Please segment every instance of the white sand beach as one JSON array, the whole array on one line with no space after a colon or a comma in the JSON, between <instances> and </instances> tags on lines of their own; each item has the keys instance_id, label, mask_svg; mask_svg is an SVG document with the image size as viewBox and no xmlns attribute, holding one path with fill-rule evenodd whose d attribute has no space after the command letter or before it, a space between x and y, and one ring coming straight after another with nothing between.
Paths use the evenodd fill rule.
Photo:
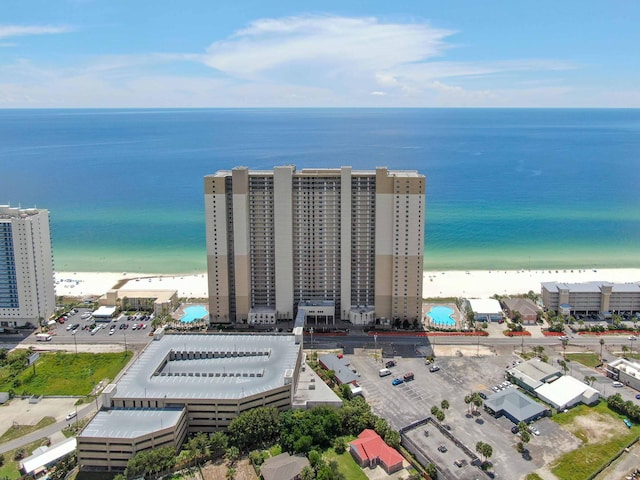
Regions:
<instances>
[{"instance_id":1,"label":"white sand beach","mask_svg":"<svg viewBox=\"0 0 640 480\"><path fill-rule=\"evenodd\" d=\"M178 290L178 297L195 298L208 298L207 273L191 274L172 274L168 275L132 273L94 272L56 272L55 276L56 282L56 295L61 296L92 297L101 296L123 279L128 279L127 283L119 288L145 290Z\"/></svg>"},{"instance_id":2,"label":"white sand beach","mask_svg":"<svg viewBox=\"0 0 640 480\"><path fill-rule=\"evenodd\" d=\"M496 294L503 295L522 294L531 291L541 293L541 282L556 281L560 282L577 283L595 281L606 281L616 283L640 282L640 269L552 269L550 270L512 270L424 272L423 298L442 297L488 298Z\"/></svg>"},{"instance_id":3,"label":"white sand beach","mask_svg":"<svg viewBox=\"0 0 640 480\"><path fill-rule=\"evenodd\" d=\"M447 271L424 271L423 298L440 297L455 297L486 298L494 295L517 294L526 293L531 290L539 294L541 282L554 281L577 283L591 281L605 281L621 283L640 282L640 269L562 269L558 270L537 270ZM206 273L169 275L130 273L90 272L56 272L56 295L84 297L92 297L102 295L122 279L129 279L123 288L132 289L167 289L178 290L179 297L196 298L203 298L208 296Z\"/></svg>"}]
</instances>

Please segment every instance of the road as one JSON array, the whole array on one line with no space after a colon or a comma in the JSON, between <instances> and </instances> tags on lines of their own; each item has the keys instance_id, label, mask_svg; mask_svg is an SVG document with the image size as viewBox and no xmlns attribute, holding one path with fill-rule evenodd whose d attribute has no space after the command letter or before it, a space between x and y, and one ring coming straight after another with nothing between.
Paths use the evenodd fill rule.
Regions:
<instances>
[{"instance_id":1,"label":"road","mask_svg":"<svg viewBox=\"0 0 640 480\"><path fill-rule=\"evenodd\" d=\"M93 403L79 407L77 411L77 417L70 421L64 420L48 426L10 441L0 444L0 454L13 450L43 438L48 437L62 430L68 425L93 415L96 411L96 402L91 402Z\"/></svg>"}]
</instances>

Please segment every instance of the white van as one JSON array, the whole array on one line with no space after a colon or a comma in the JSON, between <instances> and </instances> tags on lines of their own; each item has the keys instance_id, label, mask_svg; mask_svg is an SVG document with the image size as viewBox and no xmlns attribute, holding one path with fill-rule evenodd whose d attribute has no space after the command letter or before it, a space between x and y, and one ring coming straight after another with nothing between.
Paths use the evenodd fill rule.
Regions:
<instances>
[{"instance_id":1,"label":"white van","mask_svg":"<svg viewBox=\"0 0 640 480\"><path fill-rule=\"evenodd\" d=\"M39 341L51 341L52 337L50 334L46 333L40 333L36 334L36 340Z\"/></svg>"},{"instance_id":2,"label":"white van","mask_svg":"<svg viewBox=\"0 0 640 480\"><path fill-rule=\"evenodd\" d=\"M624 386L623 383L622 383L618 381L614 381L612 384L613 387L619 388Z\"/></svg>"},{"instance_id":3,"label":"white van","mask_svg":"<svg viewBox=\"0 0 640 480\"><path fill-rule=\"evenodd\" d=\"M92 329L90 333L92 334L90 335L95 335L101 328L100 326L96 326L96 327Z\"/></svg>"},{"instance_id":4,"label":"white van","mask_svg":"<svg viewBox=\"0 0 640 480\"><path fill-rule=\"evenodd\" d=\"M384 368L379 370L379 375L380 377L384 377L392 374L391 370L388 369L388 368Z\"/></svg>"}]
</instances>

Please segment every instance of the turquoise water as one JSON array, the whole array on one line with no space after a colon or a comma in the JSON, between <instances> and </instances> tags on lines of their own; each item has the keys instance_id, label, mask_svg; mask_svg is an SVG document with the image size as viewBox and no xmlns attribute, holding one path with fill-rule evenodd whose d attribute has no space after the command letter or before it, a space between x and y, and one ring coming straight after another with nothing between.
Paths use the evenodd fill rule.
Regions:
<instances>
[{"instance_id":1,"label":"turquoise water","mask_svg":"<svg viewBox=\"0 0 640 480\"><path fill-rule=\"evenodd\" d=\"M389 168L419 170L427 179L424 268L428 270L595 268L640 267L640 154L640 109L352 109L20 110L0 110L0 203L49 209L56 270L167 273L206 272L205 221L202 177L240 164L255 169L272 169L274 165L296 164L297 168L351 166L355 169Z\"/></svg>"},{"instance_id":2,"label":"turquoise water","mask_svg":"<svg viewBox=\"0 0 640 480\"><path fill-rule=\"evenodd\" d=\"M180 320L181 322L186 323L191 323L197 320L199 320L207 316L208 312L206 308L202 306L189 306L184 309L185 314Z\"/></svg>"},{"instance_id":3,"label":"turquoise water","mask_svg":"<svg viewBox=\"0 0 640 480\"><path fill-rule=\"evenodd\" d=\"M433 306L428 313L428 315L432 320L433 324L443 326L450 327L455 326L455 320L451 317L454 312L450 307L442 306Z\"/></svg>"}]
</instances>

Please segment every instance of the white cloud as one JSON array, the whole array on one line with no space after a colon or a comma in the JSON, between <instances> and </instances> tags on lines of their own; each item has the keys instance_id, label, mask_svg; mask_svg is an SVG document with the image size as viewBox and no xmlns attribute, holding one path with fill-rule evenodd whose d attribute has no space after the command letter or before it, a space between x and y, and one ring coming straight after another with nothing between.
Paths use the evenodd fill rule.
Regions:
<instances>
[{"instance_id":1,"label":"white cloud","mask_svg":"<svg viewBox=\"0 0 640 480\"><path fill-rule=\"evenodd\" d=\"M419 61L441 55L445 48L444 39L455 32L430 27L427 23L384 23L375 18L352 18L329 16L306 16L259 20L237 32L228 39L211 44L202 59L208 65L230 75L250 79L279 77L279 71L296 72L311 69L316 72L321 72L324 79L329 78L370 75L372 79L376 72L406 63Z\"/></svg>"},{"instance_id":2,"label":"white cloud","mask_svg":"<svg viewBox=\"0 0 640 480\"><path fill-rule=\"evenodd\" d=\"M322 107L394 106L403 107L452 106L605 106L622 102L620 97L605 97L604 92L580 90L564 83L557 73L583 67L565 61L539 58L459 62L446 59L454 31L435 28L425 22L399 22L370 17L299 16L274 19L261 19L206 47L200 52L110 55L76 58L76 63L63 65L37 64L26 58L0 66L0 103L5 106L98 107L280 107L303 106ZM0 39L22 35L64 33L70 27L0 27ZM640 106L639 92L626 92L632 104Z\"/></svg>"},{"instance_id":3,"label":"white cloud","mask_svg":"<svg viewBox=\"0 0 640 480\"><path fill-rule=\"evenodd\" d=\"M14 25L0 25L0 39L22 36L55 34L68 33L74 30L68 26L56 26L46 25L42 26Z\"/></svg>"}]
</instances>

